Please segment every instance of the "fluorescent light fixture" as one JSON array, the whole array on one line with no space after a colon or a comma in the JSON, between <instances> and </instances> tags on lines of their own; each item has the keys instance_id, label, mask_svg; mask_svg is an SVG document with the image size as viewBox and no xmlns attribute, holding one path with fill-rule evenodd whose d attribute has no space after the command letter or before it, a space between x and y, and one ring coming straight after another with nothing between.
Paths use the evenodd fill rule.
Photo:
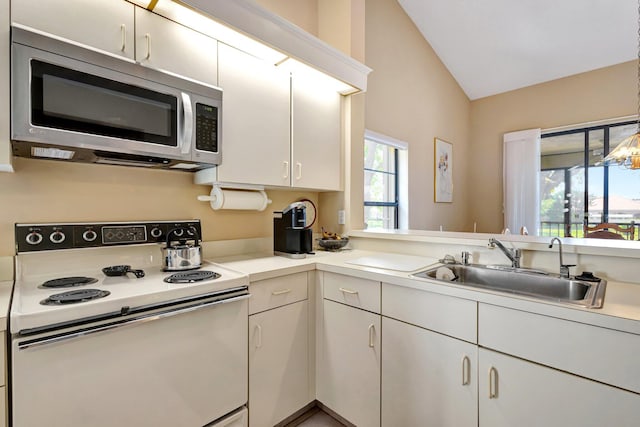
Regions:
<instances>
[{"instance_id":1,"label":"fluorescent light fixture","mask_svg":"<svg viewBox=\"0 0 640 427\"><path fill-rule=\"evenodd\" d=\"M31 155L34 157L49 158L56 159L69 160L73 158L76 151L64 150L56 148L44 147L39 147L35 146L31 148Z\"/></svg>"},{"instance_id":2,"label":"fluorescent light fixture","mask_svg":"<svg viewBox=\"0 0 640 427\"><path fill-rule=\"evenodd\" d=\"M350 85L317 70L295 59L289 57L278 64L279 67L290 72L295 80L299 79L313 85L319 85L335 91L344 95L346 95L357 92L360 90Z\"/></svg>"},{"instance_id":3,"label":"fluorescent light fixture","mask_svg":"<svg viewBox=\"0 0 640 427\"><path fill-rule=\"evenodd\" d=\"M270 47L224 25L192 9L172 0L159 0L153 9L154 12L173 20L224 43L264 60L272 64L276 64L286 58L286 55Z\"/></svg>"}]
</instances>

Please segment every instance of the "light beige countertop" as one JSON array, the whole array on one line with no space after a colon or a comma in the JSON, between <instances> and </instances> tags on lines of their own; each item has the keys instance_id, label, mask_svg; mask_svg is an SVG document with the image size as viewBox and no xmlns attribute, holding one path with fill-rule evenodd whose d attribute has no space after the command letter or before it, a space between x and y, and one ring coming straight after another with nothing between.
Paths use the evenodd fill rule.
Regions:
<instances>
[{"instance_id":1,"label":"light beige countertop","mask_svg":"<svg viewBox=\"0 0 640 427\"><path fill-rule=\"evenodd\" d=\"M5 331L7 328L7 322L10 303L13 286L13 281L0 281L0 331Z\"/></svg>"},{"instance_id":2,"label":"light beige countertop","mask_svg":"<svg viewBox=\"0 0 640 427\"><path fill-rule=\"evenodd\" d=\"M358 260L367 259L397 259L404 255L360 250L355 250L331 253L321 252L300 260L292 259L264 254L257 254L227 259L212 259L228 267L250 275L251 282L288 274L315 269L349 275L456 297L563 319L640 335L640 285L613 281L608 281L603 307L599 309L591 309L540 300L524 296L512 295L489 290L473 289L467 286L444 283L432 280L414 278L409 274L423 269L438 262L435 258L407 255L413 262L406 265L420 266L412 271L400 271L401 267L395 268L377 268L358 264Z\"/></svg>"}]
</instances>

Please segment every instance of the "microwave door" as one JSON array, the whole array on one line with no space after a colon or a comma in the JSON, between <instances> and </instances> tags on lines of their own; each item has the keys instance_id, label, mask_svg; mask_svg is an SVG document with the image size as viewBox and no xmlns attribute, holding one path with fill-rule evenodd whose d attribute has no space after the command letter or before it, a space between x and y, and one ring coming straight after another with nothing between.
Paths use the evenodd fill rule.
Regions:
<instances>
[{"instance_id":1,"label":"microwave door","mask_svg":"<svg viewBox=\"0 0 640 427\"><path fill-rule=\"evenodd\" d=\"M13 139L98 150L106 150L141 155L150 154L188 160L188 156L182 155L178 133L178 109L180 91L128 74L21 45L14 44L13 76L14 80Z\"/></svg>"}]
</instances>

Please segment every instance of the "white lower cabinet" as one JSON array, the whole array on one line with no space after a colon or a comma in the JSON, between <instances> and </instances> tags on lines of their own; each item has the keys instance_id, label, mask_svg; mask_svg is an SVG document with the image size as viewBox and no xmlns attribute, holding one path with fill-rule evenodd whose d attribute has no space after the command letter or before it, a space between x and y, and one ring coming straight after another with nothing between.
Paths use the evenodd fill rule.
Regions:
<instances>
[{"instance_id":1,"label":"white lower cabinet","mask_svg":"<svg viewBox=\"0 0 640 427\"><path fill-rule=\"evenodd\" d=\"M638 426L640 418L640 395L503 354L484 349L479 349L479 426L484 427L525 427L529 426L562 427L570 426L593 427L609 426L624 427Z\"/></svg>"},{"instance_id":2,"label":"white lower cabinet","mask_svg":"<svg viewBox=\"0 0 640 427\"><path fill-rule=\"evenodd\" d=\"M382 317L382 426L395 427L434 426L453 427L478 426L477 346L469 343L389 318Z\"/></svg>"},{"instance_id":3,"label":"white lower cabinet","mask_svg":"<svg viewBox=\"0 0 640 427\"><path fill-rule=\"evenodd\" d=\"M314 399L309 394L309 377L308 300L297 302L249 316L249 422L251 427L271 427L302 408Z\"/></svg>"},{"instance_id":4,"label":"white lower cabinet","mask_svg":"<svg viewBox=\"0 0 640 427\"><path fill-rule=\"evenodd\" d=\"M324 299L323 303L322 324L318 331L320 335L318 360L319 366L317 380L317 399L327 407L357 426L368 427L380 425L380 364L381 360L380 333L381 319L380 315Z\"/></svg>"}]
</instances>

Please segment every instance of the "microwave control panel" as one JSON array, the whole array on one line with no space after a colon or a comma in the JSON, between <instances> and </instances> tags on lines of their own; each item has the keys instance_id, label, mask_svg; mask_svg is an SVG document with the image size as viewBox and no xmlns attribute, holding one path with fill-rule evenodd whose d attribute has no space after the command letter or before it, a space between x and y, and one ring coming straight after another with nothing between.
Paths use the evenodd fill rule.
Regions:
<instances>
[{"instance_id":1,"label":"microwave control panel","mask_svg":"<svg viewBox=\"0 0 640 427\"><path fill-rule=\"evenodd\" d=\"M202 151L217 153L218 151L218 108L216 107L200 103L196 103L196 121L195 125L196 137L196 149Z\"/></svg>"}]
</instances>

